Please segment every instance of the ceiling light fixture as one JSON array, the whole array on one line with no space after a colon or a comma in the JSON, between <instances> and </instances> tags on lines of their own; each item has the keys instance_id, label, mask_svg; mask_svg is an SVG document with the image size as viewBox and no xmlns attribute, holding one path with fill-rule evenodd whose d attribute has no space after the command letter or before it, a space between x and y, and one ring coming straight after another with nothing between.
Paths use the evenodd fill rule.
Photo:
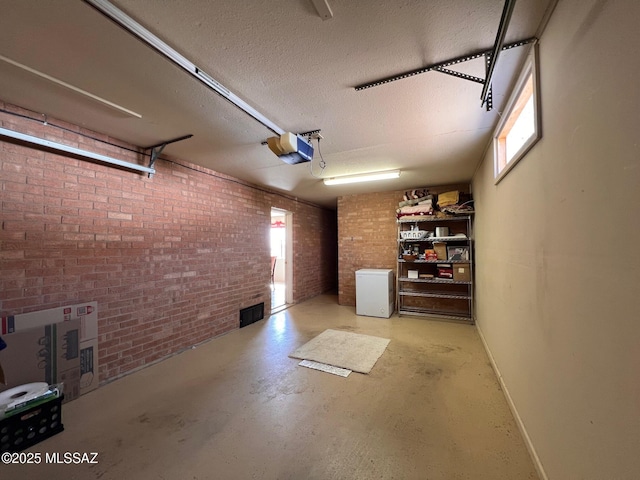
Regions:
<instances>
[{"instance_id":1,"label":"ceiling light fixture","mask_svg":"<svg viewBox=\"0 0 640 480\"><path fill-rule=\"evenodd\" d=\"M402 170L390 170L392 171L373 172L364 174L333 177L323 179L324 185L339 185L344 184L364 182L399 178Z\"/></svg>"}]
</instances>

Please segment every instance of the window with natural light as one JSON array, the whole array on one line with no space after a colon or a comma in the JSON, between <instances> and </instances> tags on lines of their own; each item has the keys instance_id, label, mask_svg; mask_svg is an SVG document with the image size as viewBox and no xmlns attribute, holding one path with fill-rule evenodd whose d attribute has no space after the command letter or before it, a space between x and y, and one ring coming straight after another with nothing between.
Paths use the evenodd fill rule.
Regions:
<instances>
[{"instance_id":1,"label":"window with natural light","mask_svg":"<svg viewBox=\"0 0 640 480\"><path fill-rule=\"evenodd\" d=\"M535 49L532 50L500 121L494 137L494 175L496 179L496 183L501 180L520 159L524 156L540 137L537 102L537 87L535 57Z\"/></svg>"},{"instance_id":2,"label":"window with natural light","mask_svg":"<svg viewBox=\"0 0 640 480\"><path fill-rule=\"evenodd\" d=\"M270 241L271 249L271 257L284 258L284 254L286 237L286 231L284 222L277 222L274 224L272 224L271 231L271 237Z\"/></svg>"}]
</instances>

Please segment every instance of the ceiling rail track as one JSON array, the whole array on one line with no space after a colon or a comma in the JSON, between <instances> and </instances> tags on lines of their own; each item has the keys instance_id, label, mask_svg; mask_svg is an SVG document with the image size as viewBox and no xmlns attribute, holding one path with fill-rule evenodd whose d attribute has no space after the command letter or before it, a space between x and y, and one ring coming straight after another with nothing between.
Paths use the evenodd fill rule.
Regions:
<instances>
[{"instance_id":1,"label":"ceiling rail track","mask_svg":"<svg viewBox=\"0 0 640 480\"><path fill-rule=\"evenodd\" d=\"M359 91L378 86L431 71L435 71L467 80L482 84L481 105L486 107L487 112L493 109L492 81L496 64L502 51L536 42L537 38L533 37L505 45L504 40L515 5L516 0L506 0L504 5L493 48L480 51L436 63L417 69L408 71L362 84L355 86L354 90ZM451 70L446 67L479 58L485 56L485 79Z\"/></svg>"},{"instance_id":2,"label":"ceiling rail track","mask_svg":"<svg viewBox=\"0 0 640 480\"><path fill-rule=\"evenodd\" d=\"M486 49L435 63L416 69L404 72L362 84L353 87L356 91L360 91L379 86L421 74L431 71L436 71L485 85L486 79L481 78L454 71L446 68L447 67L483 57L485 57L485 63L487 67L487 74L493 51L493 49ZM502 51L534 43L538 40L536 37L532 37L504 45L499 49ZM486 102L482 102L487 105L487 110L491 110L491 89L489 85L488 92L486 98Z\"/></svg>"},{"instance_id":3,"label":"ceiling rail track","mask_svg":"<svg viewBox=\"0 0 640 480\"><path fill-rule=\"evenodd\" d=\"M407 78L434 70L436 70L482 57L492 53L492 48L472 53L425 66L418 69L408 71L358 85L353 87L356 91L360 91ZM536 36L505 45L501 49L506 50L522 46L533 43L537 41Z\"/></svg>"},{"instance_id":4,"label":"ceiling rail track","mask_svg":"<svg viewBox=\"0 0 640 480\"><path fill-rule=\"evenodd\" d=\"M505 4L503 10L493 48L490 55L487 57L486 75L481 96L482 104L484 106L490 95L491 84L496 64L503 48L504 40L515 4L516 0L505 0ZM487 110L490 110L488 103L487 105Z\"/></svg>"},{"instance_id":5,"label":"ceiling rail track","mask_svg":"<svg viewBox=\"0 0 640 480\"><path fill-rule=\"evenodd\" d=\"M273 132L279 135L284 134L285 130L259 112L193 63L125 13L106 0L83 0L122 28L171 61L209 88Z\"/></svg>"}]
</instances>

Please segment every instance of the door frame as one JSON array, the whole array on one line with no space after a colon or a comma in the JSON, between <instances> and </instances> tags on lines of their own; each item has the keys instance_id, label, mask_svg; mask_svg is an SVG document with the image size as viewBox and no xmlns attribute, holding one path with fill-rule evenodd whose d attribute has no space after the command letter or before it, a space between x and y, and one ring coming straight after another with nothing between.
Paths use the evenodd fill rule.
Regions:
<instances>
[{"instance_id":1,"label":"door frame","mask_svg":"<svg viewBox=\"0 0 640 480\"><path fill-rule=\"evenodd\" d=\"M276 214L280 216L284 216L285 230L284 260L285 260L284 274L285 294L285 307L294 303L293 296L293 283L294 276L293 271L293 212L283 209L275 207L271 207L270 215Z\"/></svg>"},{"instance_id":2,"label":"door frame","mask_svg":"<svg viewBox=\"0 0 640 480\"><path fill-rule=\"evenodd\" d=\"M294 303L293 298L293 241L293 213L285 210L285 290L285 303L288 305Z\"/></svg>"}]
</instances>

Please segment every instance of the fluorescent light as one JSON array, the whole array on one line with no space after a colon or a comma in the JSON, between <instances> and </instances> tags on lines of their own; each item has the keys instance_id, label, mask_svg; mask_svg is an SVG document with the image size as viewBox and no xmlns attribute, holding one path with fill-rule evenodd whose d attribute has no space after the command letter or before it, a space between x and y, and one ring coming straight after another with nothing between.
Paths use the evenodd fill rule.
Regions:
<instances>
[{"instance_id":1,"label":"fluorescent light","mask_svg":"<svg viewBox=\"0 0 640 480\"><path fill-rule=\"evenodd\" d=\"M325 185L336 185L354 183L373 181L399 178L401 171L399 170L392 170L390 171L376 172L364 174L343 176L326 178L323 181Z\"/></svg>"}]
</instances>

